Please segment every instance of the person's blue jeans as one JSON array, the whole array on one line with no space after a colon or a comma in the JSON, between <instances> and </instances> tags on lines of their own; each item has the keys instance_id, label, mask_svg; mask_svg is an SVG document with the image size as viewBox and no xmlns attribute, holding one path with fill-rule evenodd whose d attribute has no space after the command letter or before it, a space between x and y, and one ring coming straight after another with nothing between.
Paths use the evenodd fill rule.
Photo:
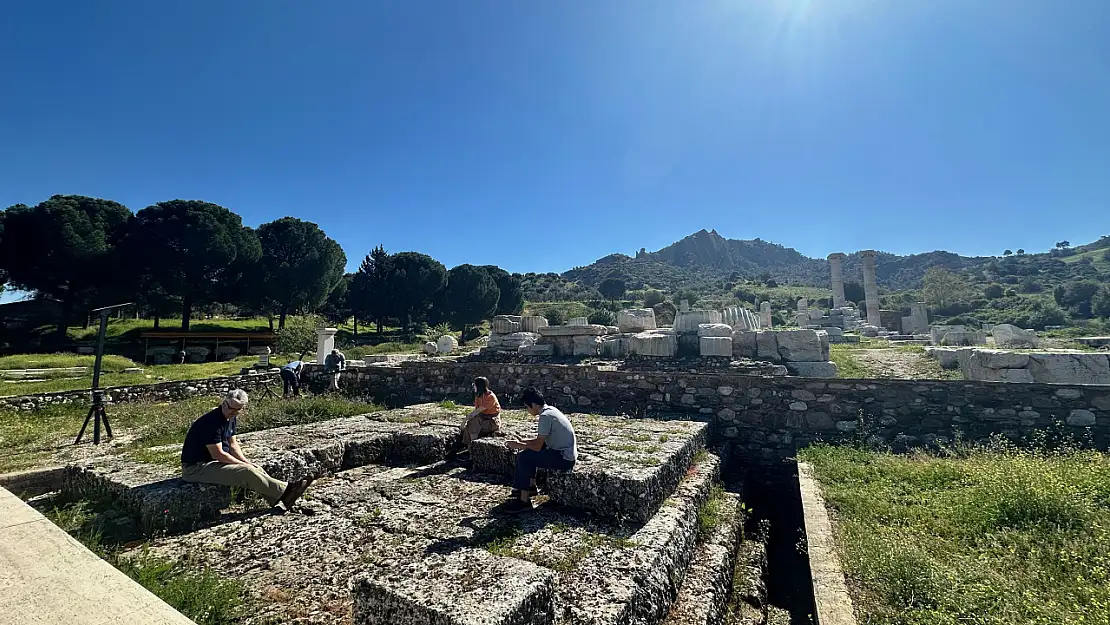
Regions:
<instances>
[{"instance_id":1,"label":"person's blue jeans","mask_svg":"<svg viewBox=\"0 0 1110 625\"><path fill-rule=\"evenodd\" d=\"M532 479L536 477L536 470L540 468L556 470L571 470L574 466L574 461L566 460L561 451L545 448L539 451L525 450L518 454L513 485L514 489L523 490L530 488Z\"/></svg>"}]
</instances>

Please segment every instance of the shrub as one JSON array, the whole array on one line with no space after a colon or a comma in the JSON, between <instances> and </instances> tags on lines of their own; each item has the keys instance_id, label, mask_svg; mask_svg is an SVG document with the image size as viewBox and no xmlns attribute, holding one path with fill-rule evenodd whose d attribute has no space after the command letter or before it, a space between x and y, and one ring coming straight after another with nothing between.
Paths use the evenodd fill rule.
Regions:
<instances>
[{"instance_id":1,"label":"shrub","mask_svg":"<svg viewBox=\"0 0 1110 625\"><path fill-rule=\"evenodd\" d=\"M677 310L676 306L670 302L663 301L657 304L652 307L656 317L657 324L661 326L670 325L674 322Z\"/></svg>"},{"instance_id":2,"label":"shrub","mask_svg":"<svg viewBox=\"0 0 1110 625\"><path fill-rule=\"evenodd\" d=\"M1004 292L1002 286L998 284L991 284L984 289L984 296L988 299L997 299L1002 297Z\"/></svg>"},{"instance_id":3,"label":"shrub","mask_svg":"<svg viewBox=\"0 0 1110 625\"><path fill-rule=\"evenodd\" d=\"M615 325L616 321L616 317L614 313L608 310L601 309L591 312L588 317L589 324L594 324L610 326Z\"/></svg>"},{"instance_id":4,"label":"shrub","mask_svg":"<svg viewBox=\"0 0 1110 625\"><path fill-rule=\"evenodd\" d=\"M643 298L645 307L651 308L665 300L664 294L658 290L653 289L645 292Z\"/></svg>"},{"instance_id":5,"label":"shrub","mask_svg":"<svg viewBox=\"0 0 1110 625\"><path fill-rule=\"evenodd\" d=\"M543 316L547 319L550 324L555 325L562 325L566 323L567 317L561 308L546 308L541 314Z\"/></svg>"}]
</instances>

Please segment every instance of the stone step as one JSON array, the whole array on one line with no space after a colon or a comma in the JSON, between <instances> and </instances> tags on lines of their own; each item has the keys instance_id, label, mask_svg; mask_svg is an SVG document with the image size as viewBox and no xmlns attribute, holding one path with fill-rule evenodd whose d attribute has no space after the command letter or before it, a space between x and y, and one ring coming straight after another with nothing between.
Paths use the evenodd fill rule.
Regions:
<instances>
[{"instance_id":1,"label":"stone step","mask_svg":"<svg viewBox=\"0 0 1110 625\"><path fill-rule=\"evenodd\" d=\"M708 424L693 421L608 418L570 414L578 442L579 458L572 472L541 471L537 481L553 501L609 519L622 519L635 524L650 520L664 501L680 483L698 453L704 451L708 435ZM475 470L506 475L513 475L517 454L505 447L505 440L515 432L522 432L525 437L534 436L535 422L504 419L500 435L473 441L471 453Z\"/></svg>"},{"instance_id":2,"label":"stone step","mask_svg":"<svg viewBox=\"0 0 1110 625\"><path fill-rule=\"evenodd\" d=\"M708 499L712 486L719 478L720 460L712 454L708 454L688 470L686 477L653 517L629 538L632 546L627 548L603 548L596 550L572 571L560 576L555 587L556 625L657 625L667 614L676 598L695 550L698 508Z\"/></svg>"},{"instance_id":3,"label":"stone step","mask_svg":"<svg viewBox=\"0 0 1110 625\"><path fill-rule=\"evenodd\" d=\"M429 463L443 459L448 443L458 432L458 426L415 423L387 423L359 416L308 424L283 427L243 434L239 438L245 454L272 476L285 481L329 475L343 470L375 464L398 466ZM137 516L144 531L150 534L186 532L219 518L222 510L231 504L231 493L228 487L191 483L179 479L180 469L164 465L135 461L125 456L110 456L67 466L62 477L62 491L66 496L78 498L109 497Z\"/></svg>"},{"instance_id":4,"label":"stone step","mask_svg":"<svg viewBox=\"0 0 1110 625\"><path fill-rule=\"evenodd\" d=\"M715 507L712 512L717 520L717 525L700 538L695 555L685 576L685 580L671 611L663 621L663 625L721 625L725 619L734 580L734 567L738 545L741 539L744 516L739 498L734 494L722 492L706 503Z\"/></svg>"},{"instance_id":5,"label":"stone step","mask_svg":"<svg viewBox=\"0 0 1110 625\"><path fill-rule=\"evenodd\" d=\"M765 575L767 566L766 545L759 540L744 540L736 549L731 601L726 621L728 625L761 625L765 624L768 607Z\"/></svg>"}]
</instances>

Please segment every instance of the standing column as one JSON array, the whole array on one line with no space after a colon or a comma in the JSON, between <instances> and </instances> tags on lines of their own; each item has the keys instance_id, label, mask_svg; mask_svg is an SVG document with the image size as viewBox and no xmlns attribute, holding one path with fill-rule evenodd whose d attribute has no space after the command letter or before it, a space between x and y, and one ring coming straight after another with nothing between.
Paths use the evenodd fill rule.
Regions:
<instances>
[{"instance_id":1,"label":"standing column","mask_svg":"<svg viewBox=\"0 0 1110 625\"><path fill-rule=\"evenodd\" d=\"M831 280L833 296L833 308L836 309L842 308L845 304L844 284L842 270L842 264L847 255L841 253L832 253L827 258L830 264L831 272Z\"/></svg>"},{"instance_id":2,"label":"standing column","mask_svg":"<svg viewBox=\"0 0 1110 625\"><path fill-rule=\"evenodd\" d=\"M879 299L876 275L876 252L873 250L866 250L859 252L863 261L863 274L867 319L867 323L877 327L881 326L881 320L879 306Z\"/></svg>"},{"instance_id":3,"label":"standing column","mask_svg":"<svg viewBox=\"0 0 1110 625\"><path fill-rule=\"evenodd\" d=\"M317 326L316 330L318 338L317 353L317 358L316 363L322 366L324 362L325 357L331 352L334 347L334 337L337 332L337 328L331 328L325 327L322 323Z\"/></svg>"},{"instance_id":4,"label":"standing column","mask_svg":"<svg viewBox=\"0 0 1110 625\"><path fill-rule=\"evenodd\" d=\"M761 329L768 329L772 328L773 322L770 301L763 301L760 305L760 322Z\"/></svg>"}]
</instances>

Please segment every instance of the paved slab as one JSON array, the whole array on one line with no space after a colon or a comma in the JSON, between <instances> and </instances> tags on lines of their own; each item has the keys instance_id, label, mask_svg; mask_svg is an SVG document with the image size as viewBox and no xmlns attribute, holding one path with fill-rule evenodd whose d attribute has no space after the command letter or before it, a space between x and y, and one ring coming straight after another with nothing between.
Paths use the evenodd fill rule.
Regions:
<instances>
[{"instance_id":1,"label":"paved slab","mask_svg":"<svg viewBox=\"0 0 1110 625\"><path fill-rule=\"evenodd\" d=\"M0 488L0 623L27 625L106 625L142 623L146 625L196 625L160 599L100 558L5 489Z\"/></svg>"},{"instance_id":2,"label":"paved slab","mask_svg":"<svg viewBox=\"0 0 1110 625\"><path fill-rule=\"evenodd\" d=\"M708 424L693 421L602 418L591 415L569 414L578 439L579 459L572 472L541 472L546 491L554 501L590 512L609 519L622 519L642 523L651 518L683 478L695 455L706 446ZM471 448L475 469L506 475L513 474L517 455L504 446L506 437L517 433L527 438L535 435L535 422L516 415L503 416L503 431L499 436L476 440Z\"/></svg>"},{"instance_id":3,"label":"paved slab","mask_svg":"<svg viewBox=\"0 0 1110 625\"><path fill-rule=\"evenodd\" d=\"M813 477L812 468L806 463L798 462L798 472L806 535L807 553L809 559L817 619L821 625L856 625L852 602L837 552L832 527L819 485Z\"/></svg>"}]
</instances>

